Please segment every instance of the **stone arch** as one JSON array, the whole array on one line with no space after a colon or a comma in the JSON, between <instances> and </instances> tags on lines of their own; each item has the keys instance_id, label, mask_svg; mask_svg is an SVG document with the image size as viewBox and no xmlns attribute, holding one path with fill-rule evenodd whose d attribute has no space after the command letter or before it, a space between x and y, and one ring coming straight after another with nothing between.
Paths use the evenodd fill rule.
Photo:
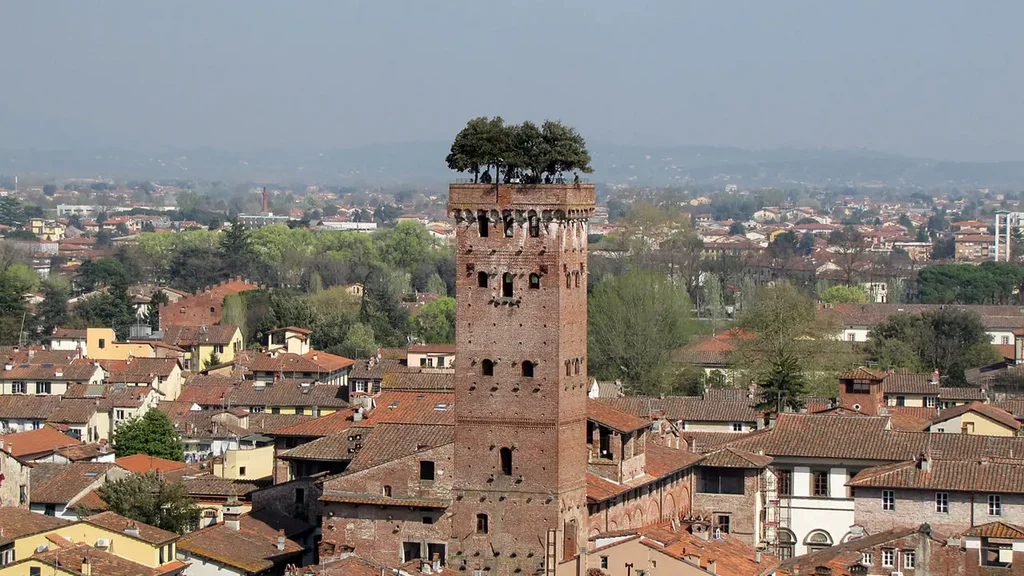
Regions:
<instances>
[{"instance_id":1,"label":"stone arch","mask_svg":"<svg viewBox=\"0 0 1024 576\"><path fill-rule=\"evenodd\" d=\"M808 551L814 551L829 547L830 547L835 543L829 532L823 529L816 529L811 531L810 531L804 539L804 545L808 547Z\"/></svg>"},{"instance_id":2,"label":"stone arch","mask_svg":"<svg viewBox=\"0 0 1024 576\"><path fill-rule=\"evenodd\" d=\"M632 515L630 525L633 528L639 528L645 526L643 514L639 506L637 506L634 510Z\"/></svg>"},{"instance_id":3,"label":"stone arch","mask_svg":"<svg viewBox=\"0 0 1024 576\"><path fill-rule=\"evenodd\" d=\"M665 511L669 518L675 518L679 516L679 512L677 508L675 497L671 493L665 494Z\"/></svg>"},{"instance_id":4,"label":"stone arch","mask_svg":"<svg viewBox=\"0 0 1024 576\"><path fill-rule=\"evenodd\" d=\"M651 524L659 522L662 519L661 516L658 502L652 499L647 506L646 518L645 519L646 524Z\"/></svg>"}]
</instances>

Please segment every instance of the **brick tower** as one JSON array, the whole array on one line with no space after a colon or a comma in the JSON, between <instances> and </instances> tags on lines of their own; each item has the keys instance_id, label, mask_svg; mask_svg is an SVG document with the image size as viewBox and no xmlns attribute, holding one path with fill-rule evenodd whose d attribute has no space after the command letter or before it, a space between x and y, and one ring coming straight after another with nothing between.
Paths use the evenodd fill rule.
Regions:
<instances>
[{"instance_id":1,"label":"brick tower","mask_svg":"<svg viewBox=\"0 0 1024 576\"><path fill-rule=\"evenodd\" d=\"M587 222L594 209L594 187L588 184L501 185L491 184L451 184L448 211L457 227L456 417L452 552L451 563L488 576L554 574L556 565L574 556L586 539L586 486Z\"/></svg>"}]
</instances>

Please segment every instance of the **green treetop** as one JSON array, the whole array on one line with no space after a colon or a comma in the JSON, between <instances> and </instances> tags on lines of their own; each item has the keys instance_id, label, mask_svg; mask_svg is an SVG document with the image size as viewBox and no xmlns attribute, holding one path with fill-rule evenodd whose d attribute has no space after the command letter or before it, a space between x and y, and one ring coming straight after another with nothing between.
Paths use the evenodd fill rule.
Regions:
<instances>
[{"instance_id":1,"label":"green treetop","mask_svg":"<svg viewBox=\"0 0 1024 576\"><path fill-rule=\"evenodd\" d=\"M473 119L456 135L446 162L449 168L461 172L473 173L475 181L479 181L483 170L483 181L488 182L502 174L506 182L519 179L525 183L538 183L550 180L565 172L578 171L586 173L592 172L590 155L583 137L573 128L556 121L546 121L539 127L534 123L527 121L520 125L506 125L501 117L491 118L479 117Z\"/></svg>"}]
</instances>

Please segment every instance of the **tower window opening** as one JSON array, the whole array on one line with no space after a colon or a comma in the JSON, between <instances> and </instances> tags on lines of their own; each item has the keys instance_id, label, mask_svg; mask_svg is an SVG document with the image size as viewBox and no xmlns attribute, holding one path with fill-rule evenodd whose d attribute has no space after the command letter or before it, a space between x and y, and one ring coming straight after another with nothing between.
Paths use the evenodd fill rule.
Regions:
<instances>
[{"instance_id":1,"label":"tower window opening","mask_svg":"<svg viewBox=\"0 0 1024 576\"><path fill-rule=\"evenodd\" d=\"M487 514L477 514L477 525L476 532L479 534L488 534L489 530L489 520Z\"/></svg>"},{"instance_id":2,"label":"tower window opening","mask_svg":"<svg viewBox=\"0 0 1024 576\"><path fill-rule=\"evenodd\" d=\"M531 273L529 277L529 289L540 289L540 275L535 273Z\"/></svg>"},{"instance_id":3,"label":"tower window opening","mask_svg":"<svg viewBox=\"0 0 1024 576\"><path fill-rule=\"evenodd\" d=\"M483 376L493 376L494 372L494 364L492 360L488 359L484 359L481 364L481 370Z\"/></svg>"},{"instance_id":4,"label":"tower window opening","mask_svg":"<svg viewBox=\"0 0 1024 576\"><path fill-rule=\"evenodd\" d=\"M581 287L580 286L580 276L579 272L574 272L573 274L575 286L577 288Z\"/></svg>"},{"instance_id":5,"label":"tower window opening","mask_svg":"<svg viewBox=\"0 0 1024 576\"><path fill-rule=\"evenodd\" d=\"M580 365L581 363L579 359L575 359L577 360L574 360L574 371L577 376L580 372Z\"/></svg>"},{"instance_id":6,"label":"tower window opening","mask_svg":"<svg viewBox=\"0 0 1024 576\"><path fill-rule=\"evenodd\" d=\"M513 297L513 286L514 276L510 273L506 273L503 275L502 288L502 296L508 298Z\"/></svg>"},{"instance_id":7,"label":"tower window opening","mask_svg":"<svg viewBox=\"0 0 1024 576\"><path fill-rule=\"evenodd\" d=\"M479 237L488 237L489 226L489 222L487 214L485 211L482 210L478 212L477 219L479 230Z\"/></svg>"},{"instance_id":8,"label":"tower window opening","mask_svg":"<svg viewBox=\"0 0 1024 576\"><path fill-rule=\"evenodd\" d=\"M535 367L533 362L528 360L522 362L521 367L522 376L528 378L532 378L534 375L534 369Z\"/></svg>"},{"instance_id":9,"label":"tower window opening","mask_svg":"<svg viewBox=\"0 0 1024 576\"><path fill-rule=\"evenodd\" d=\"M477 273L478 287L483 288L487 288L489 283L489 276L487 272L482 271Z\"/></svg>"},{"instance_id":10,"label":"tower window opening","mask_svg":"<svg viewBox=\"0 0 1024 576\"><path fill-rule=\"evenodd\" d=\"M571 275L570 273L566 273L566 286L564 286L568 289L572 287L571 284Z\"/></svg>"},{"instance_id":11,"label":"tower window opening","mask_svg":"<svg viewBox=\"0 0 1024 576\"><path fill-rule=\"evenodd\" d=\"M529 218L529 237L539 237L539 232L540 228L539 223L539 218L535 215L531 215Z\"/></svg>"},{"instance_id":12,"label":"tower window opening","mask_svg":"<svg viewBox=\"0 0 1024 576\"><path fill-rule=\"evenodd\" d=\"M512 451L509 447L504 447L499 450L500 460L501 474L507 476L512 476Z\"/></svg>"},{"instance_id":13,"label":"tower window opening","mask_svg":"<svg viewBox=\"0 0 1024 576\"><path fill-rule=\"evenodd\" d=\"M571 362L566 360L565 367L566 376L571 376L571 369L572 371Z\"/></svg>"},{"instance_id":14,"label":"tower window opening","mask_svg":"<svg viewBox=\"0 0 1024 576\"><path fill-rule=\"evenodd\" d=\"M504 233L506 238L512 238L514 234L514 217L510 214L506 214L504 218Z\"/></svg>"}]
</instances>

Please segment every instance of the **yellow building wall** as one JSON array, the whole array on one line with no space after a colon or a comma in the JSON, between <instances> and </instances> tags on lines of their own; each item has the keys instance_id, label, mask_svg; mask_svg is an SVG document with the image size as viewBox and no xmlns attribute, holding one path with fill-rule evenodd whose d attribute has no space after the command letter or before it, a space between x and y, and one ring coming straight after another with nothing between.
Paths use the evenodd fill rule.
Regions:
<instances>
[{"instance_id":1,"label":"yellow building wall","mask_svg":"<svg viewBox=\"0 0 1024 576\"><path fill-rule=\"evenodd\" d=\"M234 360L236 350L242 350L244 347L243 338L240 330L236 330L229 343L223 345L223 351L216 353L222 363ZM211 354L215 350L215 345L201 345L193 347L193 362L194 370L199 370L203 368L203 364L209 359Z\"/></svg>"},{"instance_id":2,"label":"yellow building wall","mask_svg":"<svg viewBox=\"0 0 1024 576\"><path fill-rule=\"evenodd\" d=\"M626 576L635 575L640 570L644 570L650 576L674 576L678 575L693 576L707 576L707 572L693 565L648 547L640 542L638 538L597 550L587 555L586 560L586 567L600 570L609 576ZM607 557L607 568L602 568L602 557ZM561 576L562 570L558 570Z\"/></svg>"},{"instance_id":3,"label":"yellow building wall","mask_svg":"<svg viewBox=\"0 0 1024 576\"><path fill-rule=\"evenodd\" d=\"M272 445L259 448L244 450L225 450L221 466L217 469L219 477L234 479L251 479L267 477L273 475L274 449ZM241 468L245 467L245 475L241 475Z\"/></svg>"},{"instance_id":4,"label":"yellow building wall","mask_svg":"<svg viewBox=\"0 0 1024 576\"><path fill-rule=\"evenodd\" d=\"M84 522L78 522L73 525L55 530L54 532L74 542L82 542L95 546L100 537L109 539L111 544L107 551L119 557L153 568L160 566L159 559L160 546L155 546L141 540L136 539L126 535L122 532L116 532ZM174 560L174 546L173 544L169 559L165 553L165 564Z\"/></svg>"},{"instance_id":5,"label":"yellow building wall","mask_svg":"<svg viewBox=\"0 0 1024 576\"><path fill-rule=\"evenodd\" d=\"M116 336L113 328L86 328L86 342L89 358L98 359L125 359L128 357L122 358L116 357L108 358L107 356L111 354L117 354L117 352L113 352L113 346L116 341ZM101 349L99 344L102 338L104 345Z\"/></svg>"},{"instance_id":6,"label":"yellow building wall","mask_svg":"<svg viewBox=\"0 0 1024 576\"><path fill-rule=\"evenodd\" d=\"M1017 431L1003 424L990 419L982 415L972 412L967 412L961 416L961 429L964 424L973 424L973 434L977 435L998 436L1014 436Z\"/></svg>"},{"instance_id":7,"label":"yellow building wall","mask_svg":"<svg viewBox=\"0 0 1024 576\"><path fill-rule=\"evenodd\" d=\"M294 415L313 415L313 407L277 406L268 406L265 407L265 412L272 413ZM318 408L318 412L319 416L325 416L333 413L337 411L335 408Z\"/></svg>"},{"instance_id":8,"label":"yellow building wall","mask_svg":"<svg viewBox=\"0 0 1024 576\"><path fill-rule=\"evenodd\" d=\"M54 532L45 532L39 534L27 536L16 540L14 544L15 556L15 560L20 560L32 556L40 545L52 546L53 544L46 539L46 535ZM28 574L27 569L21 574ZM0 572L1 575L5 572Z\"/></svg>"}]
</instances>

